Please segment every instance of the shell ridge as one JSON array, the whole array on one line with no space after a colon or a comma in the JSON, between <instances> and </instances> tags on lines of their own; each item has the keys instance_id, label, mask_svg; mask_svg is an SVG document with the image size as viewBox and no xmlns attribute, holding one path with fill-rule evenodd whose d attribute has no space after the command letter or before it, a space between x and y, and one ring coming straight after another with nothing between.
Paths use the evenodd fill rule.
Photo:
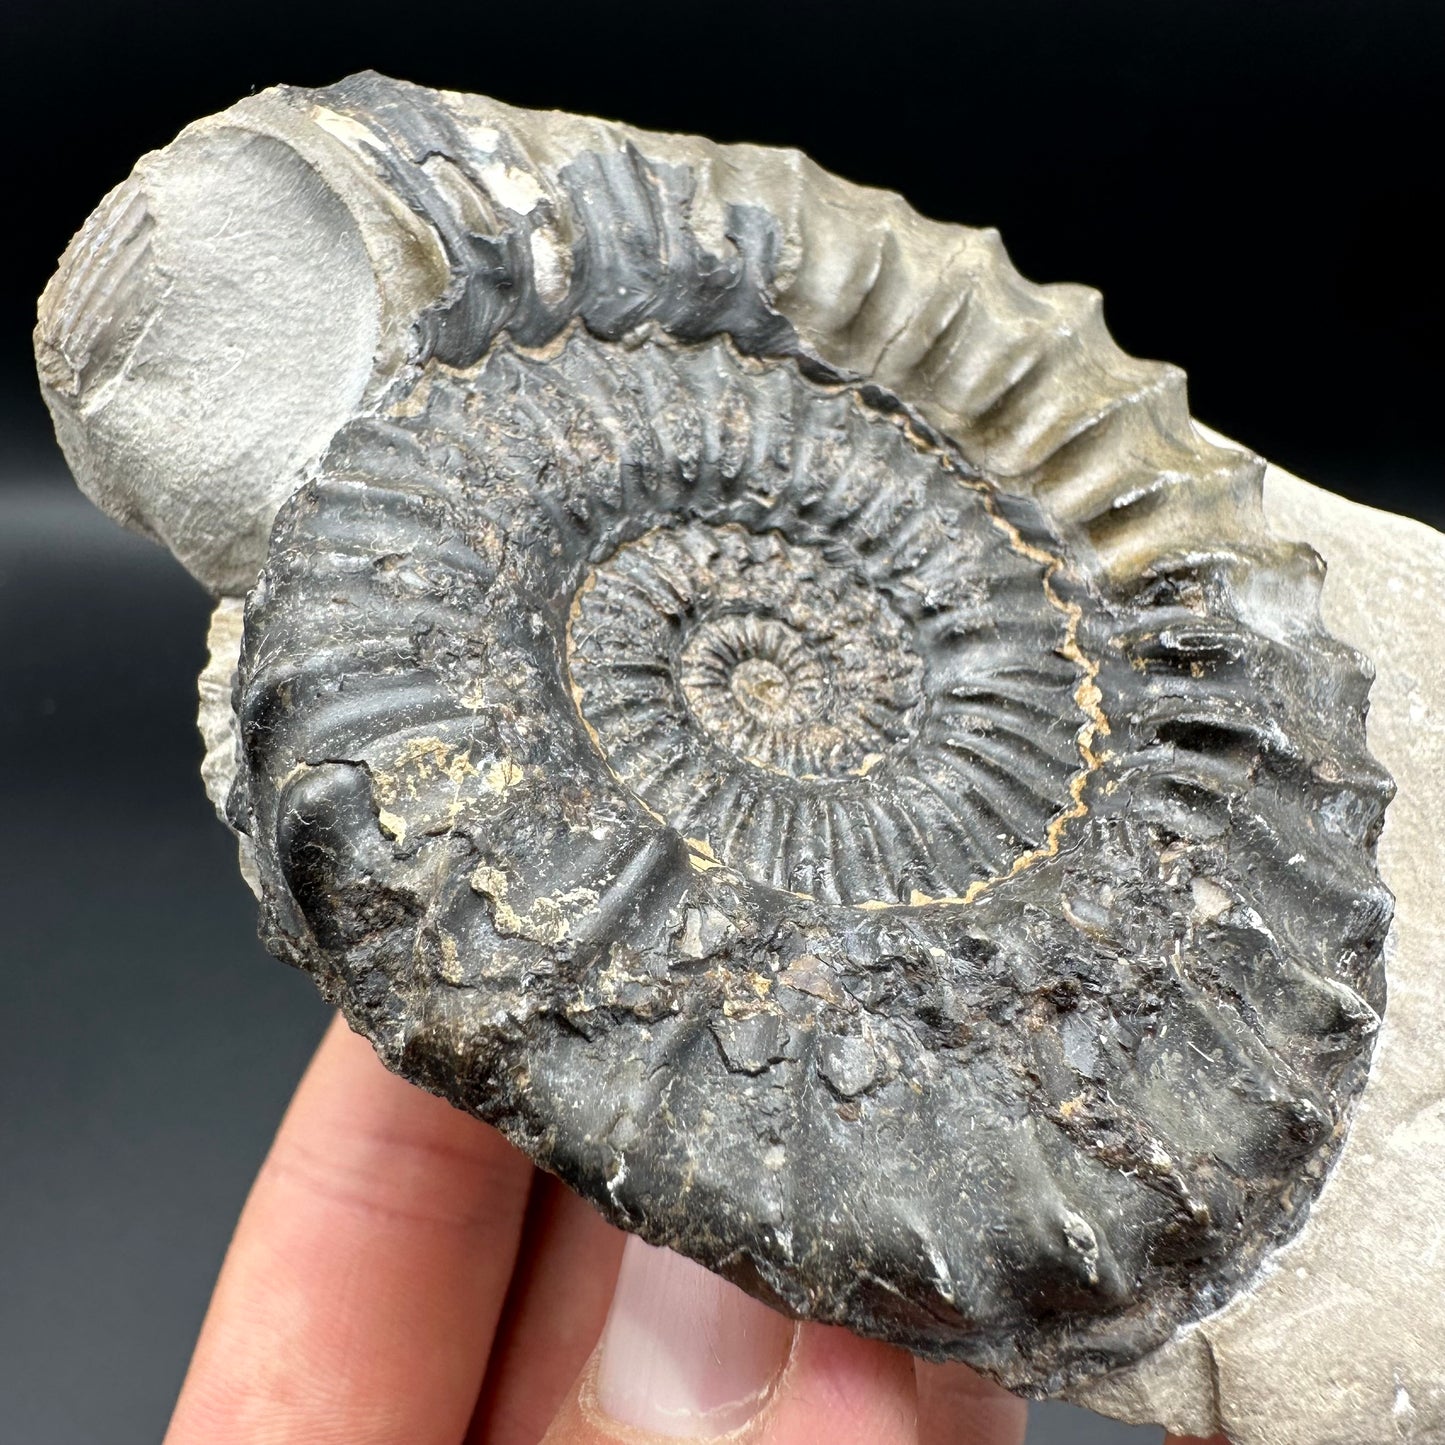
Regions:
<instances>
[{"instance_id":1,"label":"shell ridge","mask_svg":"<svg viewBox=\"0 0 1445 1445\"><path fill-rule=\"evenodd\" d=\"M467 1015L489 1072L528 1058L526 1097L471 1074L442 1089L485 1115L552 1121L528 1146L629 1228L685 1248L746 1282L828 1279L791 1307L976 1363L1017 1385L1053 1389L1132 1355L1228 1287L1183 1285L1230 1210L1253 1219L1260 1251L1300 1218L1273 1172L1328 1153L1339 1121L1319 1090L1352 1078L1367 1025L1317 987L1289 1006L1257 984L1258 960L1284 955L1314 975L1314 939L1343 954L1354 876L1331 865L1268 899L1248 887L1253 859L1281 851L1287 815L1247 781L1249 767L1306 776L1259 730L1270 710L1243 709L1225 757L1218 728L1237 711L1207 669L1249 640L1212 556L1162 574L1132 598L1062 570L1063 545L1033 503L954 475L950 452L852 389L810 381L794 360L752 361L727 342L644 341L617 351L582 327L544 357L502 344L465 373L434 367L414 402L332 452L347 482L314 489L286 513L249 628L311 649L308 567L352 590L351 629L396 585L392 636L430 615L453 638L432 667L454 715L434 721L402 689L395 702L372 668L342 645L313 659L380 710L339 755L368 765L362 796L348 773L306 806L365 821L365 848L324 844L269 927L305 960L318 945L294 929L326 898L352 898L359 874L396 877L399 996L418 990L408 935L442 906L434 877L469 873L444 927L457 940L445 997L527 990L523 1014ZM898 716L895 741L853 777L831 732L811 752L796 723L823 697L837 729L871 668L896 669L925 613L908 579L989 579L1027 625L933 627L915 635L948 664L913 686L1023 698L955 736L948 709ZM833 1197L840 1169L881 1128L901 1145L826 1238L872 1239L976 1237L980 1210L997 1228L981 1252L921 1275L881 1254L860 1277L836 1262L804 1200ZM499 533L485 613L428 610L472 507ZM448 455L514 478L536 501L510 513L468 482L442 511L386 479ZM330 545L279 544L297 523L348 538L359 499L379 540L411 517L406 567L359 571ZM1220 1101L1214 1110L1162 1109L1134 1057ZM1209 807L1178 808L1181 786L1257 811L1259 825L1222 835ZM290 734L250 728L252 768L289 767ZM782 1149L786 1181L759 1177L750 1215L731 1202L766 1148ZM635 1141L596 1153L593 1137L642 1106L654 1111ZM246 820L263 853L330 837L323 830L271 841L260 794ZM896 683L883 680L847 726L872 740ZM945 1139L968 1187L911 1172ZM624 1079L648 1030L652 1105ZM1073 720L1039 735L1024 721L1066 703ZM1057 1299L1062 1333L1027 1304L1041 1288ZM686 1222L697 1209L731 1223L705 1241ZM647 867L635 881L618 872L624 836ZM438 1039L455 1037L456 1001L430 1016ZM1172 1257L1151 1260L1140 1241L1179 1234ZM903 641L874 661L865 641L892 628ZM295 726L332 730L325 709L309 708ZM242 715L270 694L254 671ZM752 1117L760 1089L788 1104ZM779 983L811 969L816 994ZM1234 1086L1206 1084L1227 1055ZM586 1106L567 1102L584 1070ZM1040 676L1061 702L1041 707ZM828 661L840 635L852 661ZM1097 1218L1133 1220L1101 1235Z\"/></svg>"}]
</instances>

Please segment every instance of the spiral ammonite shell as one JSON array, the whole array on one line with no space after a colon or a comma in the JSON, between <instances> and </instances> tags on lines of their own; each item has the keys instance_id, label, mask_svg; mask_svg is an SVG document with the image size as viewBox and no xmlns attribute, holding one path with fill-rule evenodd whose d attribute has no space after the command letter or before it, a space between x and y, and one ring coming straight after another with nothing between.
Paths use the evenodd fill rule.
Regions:
<instances>
[{"instance_id":1,"label":"spiral ammonite shell","mask_svg":"<svg viewBox=\"0 0 1445 1445\"><path fill-rule=\"evenodd\" d=\"M1302 1219L1344 1134L1384 997L1380 951L1391 908L1373 862L1389 781L1363 748L1368 668L1318 622L1319 559L1259 530L1257 464L1192 432L1177 373L1124 358L1103 333L1090 292L1022 283L989 236L931 224L777 153L719 149L417 90L372 76L289 100L365 166L368 186L445 255L445 283L415 317L409 361L385 374L279 514L248 610L235 700L241 761L229 813L256 855L270 947L308 969L392 1067L488 1120L624 1227L682 1250L786 1310L976 1364L1017 1389L1048 1393L1130 1360L1231 1297Z\"/></svg>"},{"instance_id":2,"label":"spiral ammonite shell","mask_svg":"<svg viewBox=\"0 0 1445 1445\"><path fill-rule=\"evenodd\" d=\"M639 801L703 851L755 883L832 903L881 906L963 896L1042 849L1071 805L1095 726L1075 698L1090 673L1073 640L1075 614L1053 589L1059 560L1027 540L968 470L844 390L810 387L789 367L747 368L714 343L685 353L650 347L607 369L658 411L626 416L662 469L638 500L586 549L587 571L560 570L555 585L573 600L566 659L579 711L610 771ZM690 482L677 453L708 416L718 384L734 387L733 417L762 466L699 458ZM563 373L585 389L585 368L559 358Z\"/></svg>"}]
</instances>

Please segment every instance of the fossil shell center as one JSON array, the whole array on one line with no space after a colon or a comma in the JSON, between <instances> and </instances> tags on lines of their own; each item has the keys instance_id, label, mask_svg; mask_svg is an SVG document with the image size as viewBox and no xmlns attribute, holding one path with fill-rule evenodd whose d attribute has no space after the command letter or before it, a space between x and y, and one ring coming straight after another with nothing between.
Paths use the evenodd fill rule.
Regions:
<instances>
[{"instance_id":1,"label":"fossil shell center","mask_svg":"<svg viewBox=\"0 0 1445 1445\"><path fill-rule=\"evenodd\" d=\"M905 427L794 381L793 415L817 419L802 456L751 458L716 496L705 490L643 533L607 542L576 588L566 646L573 695L589 734L614 775L652 812L753 882L830 902L880 907L967 896L1050 847L1075 803L1096 721L1079 693L1091 674L1073 642L1077 611L1053 587L1060 562L1000 515L995 494ZM857 452L840 454L835 433L846 417ZM767 512L737 505L739 497L767 497Z\"/></svg>"}]
</instances>

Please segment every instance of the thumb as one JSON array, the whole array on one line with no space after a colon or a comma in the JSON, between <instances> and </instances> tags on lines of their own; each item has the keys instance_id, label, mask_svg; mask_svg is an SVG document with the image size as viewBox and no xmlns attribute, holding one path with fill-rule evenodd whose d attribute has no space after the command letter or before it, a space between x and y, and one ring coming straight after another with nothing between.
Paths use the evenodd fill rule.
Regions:
<instances>
[{"instance_id":1,"label":"thumb","mask_svg":"<svg viewBox=\"0 0 1445 1445\"><path fill-rule=\"evenodd\" d=\"M611 1309L599 1347L546 1435L544 1445L628 1445L661 1440L722 1438L744 1445L917 1445L917 1407L912 1360L902 1352L860 1340L842 1330L796 1325L686 1259L631 1238L627 1243Z\"/></svg>"}]
</instances>

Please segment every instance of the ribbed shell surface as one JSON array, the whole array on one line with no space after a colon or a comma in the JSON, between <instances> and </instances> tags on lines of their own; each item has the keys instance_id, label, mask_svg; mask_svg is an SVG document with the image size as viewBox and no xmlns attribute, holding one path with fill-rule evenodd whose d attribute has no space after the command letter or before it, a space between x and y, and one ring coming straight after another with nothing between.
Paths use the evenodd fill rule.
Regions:
<instances>
[{"instance_id":1,"label":"ribbed shell surface","mask_svg":"<svg viewBox=\"0 0 1445 1445\"><path fill-rule=\"evenodd\" d=\"M1067 323L1083 293L980 281L948 311L873 214L859 210L860 241L813 259L775 192L719 202L709 162L653 157L598 125L557 119L552 149L452 99L364 76L306 102L349 120L396 192L443 237L452 269L446 298L417 319L413 363L333 441L313 479L283 508L248 615L236 698L241 764L230 812L259 859L269 945L309 970L392 1067L491 1122L627 1229L683 1250L783 1308L980 1366L1015 1388L1044 1393L1131 1360L1230 1296L1302 1219L1345 1129L1385 996L1379 953L1391 910L1372 857L1390 783L1363 749L1368 667L1318 624L1318 559L1247 533L1259 486L1254 463L1190 441L1173 371L1132 362ZM807 288L852 300L855 333L884 305L904 316L861 366L836 315L825 335ZM867 286L843 262L874 256Z\"/></svg>"}]
</instances>

